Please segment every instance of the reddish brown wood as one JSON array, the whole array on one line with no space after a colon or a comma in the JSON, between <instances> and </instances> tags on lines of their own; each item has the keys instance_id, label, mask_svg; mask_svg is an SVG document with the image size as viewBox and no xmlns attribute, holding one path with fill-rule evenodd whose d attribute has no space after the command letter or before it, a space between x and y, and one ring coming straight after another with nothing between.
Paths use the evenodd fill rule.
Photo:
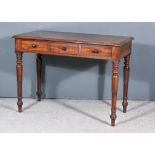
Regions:
<instances>
[{"instance_id":1,"label":"reddish brown wood","mask_svg":"<svg viewBox=\"0 0 155 155\"><path fill-rule=\"evenodd\" d=\"M128 98L128 88L129 74L129 69L130 71L129 65L130 59L130 55L129 55L125 57L124 58L124 86L123 90L124 88L123 95L123 104L122 102L123 108L123 112L126 113L126 109L128 104L127 100Z\"/></svg>"},{"instance_id":2,"label":"reddish brown wood","mask_svg":"<svg viewBox=\"0 0 155 155\"><path fill-rule=\"evenodd\" d=\"M31 51L35 51L35 52L39 51L48 52L49 48L48 46L49 42L47 41L43 41L29 40L21 40L20 47L22 51L29 51L27 52Z\"/></svg>"},{"instance_id":3,"label":"reddish brown wood","mask_svg":"<svg viewBox=\"0 0 155 155\"><path fill-rule=\"evenodd\" d=\"M131 53L131 47L132 41L129 42L121 46L120 51L120 58L123 58Z\"/></svg>"},{"instance_id":4,"label":"reddish brown wood","mask_svg":"<svg viewBox=\"0 0 155 155\"><path fill-rule=\"evenodd\" d=\"M78 55L78 51L79 53L78 48L78 44L69 43L59 42L52 42L51 45L51 53L54 53L63 54L61 55L65 54Z\"/></svg>"},{"instance_id":5,"label":"reddish brown wood","mask_svg":"<svg viewBox=\"0 0 155 155\"><path fill-rule=\"evenodd\" d=\"M34 31L32 32L31 32L14 36L14 38L25 39L43 40L53 41L68 42L78 43L95 44L103 45L116 46L121 46L127 43L133 39L133 37L119 36L104 35L94 34L87 34L79 33L63 32L45 31Z\"/></svg>"},{"instance_id":6,"label":"reddish brown wood","mask_svg":"<svg viewBox=\"0 0 155 155\"><path fill-rule=\"evenodd\" d=\"M99 46L89 45L83 44L85 45L81 45L81 50L80 54L86 56L101 57L107 58L111 58L112 54L112 47L110 46Z\"/></svg>"},{"instance_id":7,"label":"reddish brown wood","mask_svg":"<svg viewBox=\"0 0 155 155\"><path fill-rule=\"evenodd\" d=\"M36 92L38 99L38 101L41 101L42 90L41 89L42 79L41 75L42 76L41 72L42 74L42 55L41 54L37 54L36 63L37 78L37 94Z\"/></svg>"},{"instance_id":8,"label":"reddish brown wood","mask_svg":"<svg viewBox=\"0 0 155 155\"><path fill-rule=\"evenodd\" d=\"M18 111L21 112L22 112L22 104L23 106L22 97L22 77L23 71L22 58L22 54L24 54L20 52L16 52L16 56L17 62L16 60L17 66L16 64L17 79L17 85L18 99L17 103L18 107Z\"/></svg>"},{"instance_id":9,"label":"reddish brown wood","mask_svg":"<svg viewBox=\"0 0 155 155\"><path fill-rule=\"evenodd\" d=\"M17 68L18 90L18 103L19 111L22 111L22 52L30 52L38 54L36 62L37 64L37 94L39 102L41 99L41 65L42 63L41 54L55 55L66 56L78 57L89 58L94 59L109 60L113 61L112 82L112 101L111 116L110 114L111 120L111 125L114 126L116 117L116 106L118 86L118 79L119 63L120 59L125 57L124 76L124 86L123 107L123 111L126 112L127 100L128 87L129 71L129 56L131 52L132 37L116 36L101 35L91 34L73 33L65 32L60 32L38 31L27 33L19 35L14 36L16 45L17 57Z\"/></svg>"},{"instance_id":10,"label":"reddish brown wood","mask_svg":"<svg viewBox=\"0 0 155 155\"><path fill-rule=\"evenodd\" d=\"M112 67L112 100L111 115L110 114L111 122L111 126L115 126L115 120L117 116L116 115L116 103L117 99L118 85L119 71L119 61L114 61Z\"/></svg>"}]
</instances>

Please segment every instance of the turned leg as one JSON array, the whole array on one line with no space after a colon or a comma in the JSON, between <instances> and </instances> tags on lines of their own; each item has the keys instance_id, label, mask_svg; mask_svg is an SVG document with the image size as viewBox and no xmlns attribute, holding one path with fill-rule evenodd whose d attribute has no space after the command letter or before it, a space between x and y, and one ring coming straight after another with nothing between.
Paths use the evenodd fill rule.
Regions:
<instances>
[{"instance_id":1,"label":"turned leg","mask_svg":"<svg viewBox=\"0 0 155 155\"><path fill-rule=\"evenodd\" d=\"M38 101L41 101L41 97L42 93L41 89L42 77L41 79L42 67L42 55L41 54L37 54L36 63L37 78L37 95Z\"/></svg>"},{"instance_id":2,"label":"turned leg","mask_svg":"<svg viewBox=\"0 0 155 155\"><path fill-rule=\"evenodd\" d=\"M123 108L123 112L126 113L126 109L128 104L127 100L128 98L128 88L129 74L130 68L129 67L130 55L129 55L125 57L124 58L124 81L123 96L123 104L122 102Z\"/></svg>"},{"instance_id":3,"label":"turned leg","mask_svg":"<svg viewBox=\"0 0 155 155\"><path fill-rule=\"evenodd\" d=\"M117 99L118 85L119 71L119 61L114 61L112 67L112 100L111 115L110 114L111 122L111 126L115 126L115 121L117 116L116 115L116 105Z\"/></svg>"},{"instance_id":4,"label":"turned leg","mask_svg":"<svg viewBox=\"0 0 155 155\"><path fill-rule=\"evenodd\" d=\"M18 102L17 103L18 107L18 111L21 112L22 112L22 104L23 106L22 97L22 76L23 72L22 57L23 53L21 52L16 52L16 58L17 62L16 60L16 66L17 80L17 84L18 98Z\"/></svg>"}]
</instances>

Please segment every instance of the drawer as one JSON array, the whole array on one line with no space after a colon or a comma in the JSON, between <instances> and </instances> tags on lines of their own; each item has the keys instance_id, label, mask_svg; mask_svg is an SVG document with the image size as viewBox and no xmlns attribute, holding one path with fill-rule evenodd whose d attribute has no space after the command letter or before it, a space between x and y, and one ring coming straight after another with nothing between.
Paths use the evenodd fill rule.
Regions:
<instances>
[{"instance_id":1,"label":"drawer","mask_svg":"<svg viewBox=\"0 0 155 155\"><path fill-rule=\"evenodd\" d=\"M110 46L105 46L91 45L81 45L81 50L80 54L86 56L102 57L108 58L112 57L112 47Z\"/></svg>"},{"instance_id":2,"label":"drawer","mask_svg":"<svg viewBox=\"0 0 155 155\"><path fill-rule=\"evenodd\" d=\"M32 51L37 52L37 51L40 52L48 52L49 50L49 42L47 41L43 41L29 40L21 40L20 45L20 49L24 51L28 51L27 52L31 51L34 52Z\"/></svg>"},{"instance_id":3,"label":"drawer","mask_svg":"<svg viewBox=\"0 0 155 155\"><path fill-rule=\"evenodd\" d=\"M71 43L57 42L52 42L51 45L51 52L54 53L59 54L63 54L66 55L64 54L77 55L79 53L78 50L78 44Z\"/></svg>"}]
</instances>

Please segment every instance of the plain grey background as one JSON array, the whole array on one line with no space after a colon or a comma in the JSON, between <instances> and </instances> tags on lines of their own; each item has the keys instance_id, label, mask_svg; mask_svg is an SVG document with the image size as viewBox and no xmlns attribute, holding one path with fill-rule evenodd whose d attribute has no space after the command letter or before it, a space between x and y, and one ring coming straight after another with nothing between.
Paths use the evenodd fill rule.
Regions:
<instances>
[{"instance_id":1,"label":"plain grey background","mask_svg":"<svg viewBox=\"0 0 155 155\"><path fill-rule=\"evenodd\" d=\"M0 23L0 97L16 97L16 72L15 67L16 63L16 59L14 51L14 41L11 37L14 35L35 30L47 30L58 31L75 32L99 34L132 36L136 39L133 42L133 47L131 59L131 67L129 89L129 99L142 100L155 100L155 30L155 23L68 23L23 23ZM44 66L43 64L44 75L43 79L44 83L43 87L44 91L44 97L49 98L93 99L111 99L111 62L94 60L89 59L71 58L55 56L44 56ZM24 58L23 91L23 97L31 97L35 98L36 90L36 85L35 54L23 54ZM118 98L122 100L123 84L123 60L120 65L119 89Z\"/></svg>"}]
</instances>

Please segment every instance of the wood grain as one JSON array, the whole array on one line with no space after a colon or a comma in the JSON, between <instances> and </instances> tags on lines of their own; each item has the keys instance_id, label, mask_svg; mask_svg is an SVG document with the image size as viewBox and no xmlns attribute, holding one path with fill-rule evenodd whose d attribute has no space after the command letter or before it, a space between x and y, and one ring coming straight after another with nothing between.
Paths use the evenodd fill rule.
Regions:
<instances>
[{"instance_id":1,"label":"wood grain","mask_svg":"<svg viewBox=\"0 0 155 155\"><path fill-rule=\"evenodd\" d=\"M131 41L129 40L133 40L133 37L121 36L104 35L94 34L87 34L79 33L63 32L45 31L35 31L31 32L23 34L12 36L17 39L17 38L24 39L30 39L28 38L39 40L47 40L67 42L81 43L96 44L105 45L120 46L125 43Z\"/></svg>"},{"instance_id":2,"label":"wood grain","mask_svg":"<svg viewBox=\"0 0 155 155\"><path fill-rule=\"evenodd\" d=\"M29 40L21 40L20 47L21 49L19 50L24 51L31 52L32 51L37 52L41 51L44 52L48 52L49 50L49 42L47 41L43 41Z\"/></svg>"},{"instance_id":3,"label":"wood grain","mask_svg":"<svg viewBox=\"0 0 155 155\"><path fill-rule=\"evenodd\" d=\"M51 53L63 54L61 55L66 54L64 55L69 54L74 55L78 55L79 51L78 53L78 44L69 43L63 42L51 42Z\"/></svg>"},{"instance_id":4,"label":"wood grain","mask_svg":"<svg viewBox=\"0 0 155 155\"><path fill-rule=\"evenodd\" d=\"M98 57L111 58L112 56L112 47L110 46L101 46L87 45L83 44L85 45L81 45L81 50L80 55L89 56Z\"/></svg>"}]
</instances>

